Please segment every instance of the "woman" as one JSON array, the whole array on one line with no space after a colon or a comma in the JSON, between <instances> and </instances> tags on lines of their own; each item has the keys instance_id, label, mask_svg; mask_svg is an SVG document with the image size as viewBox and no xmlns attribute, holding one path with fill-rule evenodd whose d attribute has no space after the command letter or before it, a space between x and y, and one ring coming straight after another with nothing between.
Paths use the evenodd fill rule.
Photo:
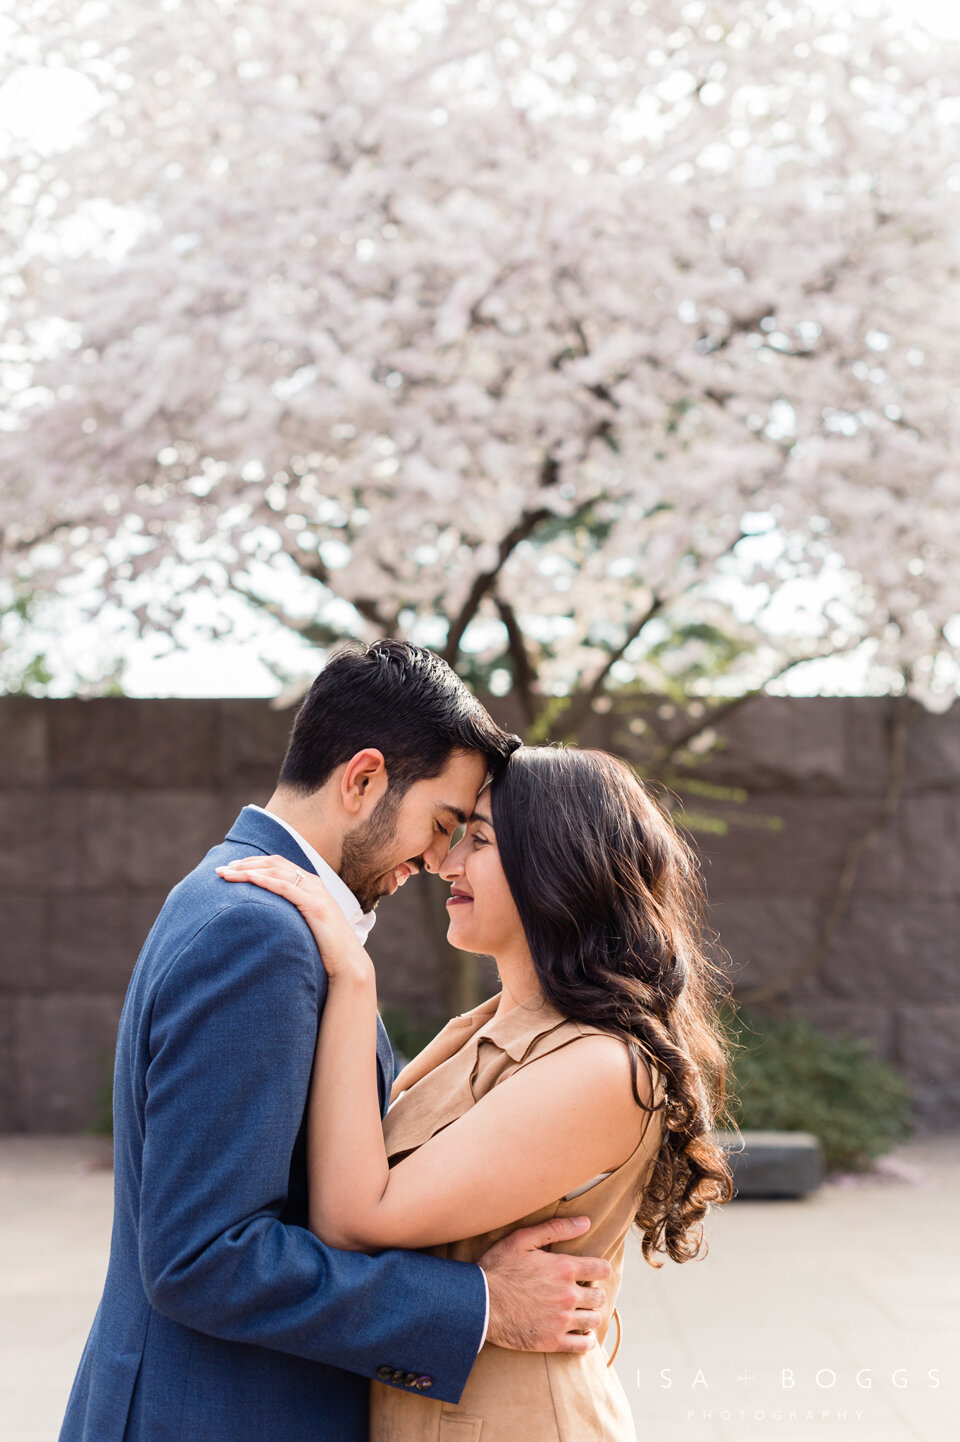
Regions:
<instances>
[{"instance_id":1,"label":"woman","mask_svg":"<svg viewBox=\"0 0 960 1442\"><path fill-rule=\"evenodd\" d=\"M449 1025L396 1079L390 1111L381 1125L375 1074L376 990L372 962L317 877L301 876L284 858L250 858L222 874L274 890L297 904L315 934L329 978L312 1084L327 1103L310 1109L310 1227L328 1244L354 1250L413 1246L471 1262L508 1230L559 1215L588 1215L591 1231L564 1249L604 1256L613 1264L599 1341L613 1316L627 1233L636 1222L648 1262L664 1252L679 1263L699 1255L705 1211L731 1195L729 1170L710 1132L722 1107L725 1057L714 1009L718 973L704 955L698 922L700 891L693 854L629 767L604 752L522 747L480 798L462 839L451 849L440 874L451 884L448 939L457 948L495 957L503 989L497 997ZM599 1345L575 1354L519 1353L486 1344L457 1406L374 1383L371 1408L371 1442L594 1442L620 1442L634 1436L627 1398Z\"/></svg>"}]
</instances>

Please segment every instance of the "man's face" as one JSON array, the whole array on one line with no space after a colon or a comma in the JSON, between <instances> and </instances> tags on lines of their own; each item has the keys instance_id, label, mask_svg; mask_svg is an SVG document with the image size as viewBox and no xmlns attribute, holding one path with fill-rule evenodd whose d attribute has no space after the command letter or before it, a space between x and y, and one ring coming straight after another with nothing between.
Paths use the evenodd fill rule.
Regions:
<instances>
[{"instance_id":1,"label":"man's face","mask_svg":"<svg viewBox=\"0 0 960 1442\"><path fill-rule=\"evenodd\" d=\"M365 912L374 909L383 896L392 895L405 880L423 868L436 873L446 857L452 832L472 814L478 793L486 775L486 759L478 752L454 752L441 773L436 777L413 783L399 800L388 787L369 819L344 838L339 873Z\"/></svg>"}]
</instances>

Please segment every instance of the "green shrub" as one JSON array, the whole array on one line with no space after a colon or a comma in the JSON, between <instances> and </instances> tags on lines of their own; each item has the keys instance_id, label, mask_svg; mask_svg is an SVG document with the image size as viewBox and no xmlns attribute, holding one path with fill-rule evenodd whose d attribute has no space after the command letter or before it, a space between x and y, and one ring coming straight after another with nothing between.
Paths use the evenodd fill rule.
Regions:
<instances>
[{"instance_id":1,"label":"green shrub","mask_svg":"<svg viewBox=\"0 0 960 1442\"><path fill-rule=\"evenodd\" d=\"M910 1133L910 1090L905 1078L894 1068L875 1056L869 1042L847 1034L828 1036L803 1017L760 1019L740 1010L728 1021L728 1033L733 1044L731 1115L742 1130L803 1130L819 1136L828 1168L852 1171L866 1171L875 1160Z\"/></svg>"},{"instance_id":2,"label":"green shrub","mask_svg":"<svg viewBox=\"0 0 960 1442\"><path fill-rule=\"evenodd\" d=\"M441 1019L423 1019L416 1017L408 1008L388 1004L380 1008L381 1016L392 1045L400 1058L409 1060L419 1053L437 1034L445 1023Z\"/></svg>"}]
</instances>

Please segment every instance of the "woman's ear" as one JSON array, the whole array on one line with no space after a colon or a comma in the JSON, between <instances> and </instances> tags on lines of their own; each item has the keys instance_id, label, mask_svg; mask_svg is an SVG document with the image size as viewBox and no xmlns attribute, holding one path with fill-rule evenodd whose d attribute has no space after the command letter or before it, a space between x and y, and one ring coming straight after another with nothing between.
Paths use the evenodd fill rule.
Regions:
<instances>
[{"instance_id":1,"label":"woman's ear","mask_svg":"<svg viewBox=\"0 0 960 1442\"><path fill-rule=\"evenodd\" d=\"M340 779L340 795L343 806L351 815L357 817L370 812L379 801L387 789L388 779L384 756L377 748L366 748L356 753L347 763Z\"/></svg>"}]
</instances>

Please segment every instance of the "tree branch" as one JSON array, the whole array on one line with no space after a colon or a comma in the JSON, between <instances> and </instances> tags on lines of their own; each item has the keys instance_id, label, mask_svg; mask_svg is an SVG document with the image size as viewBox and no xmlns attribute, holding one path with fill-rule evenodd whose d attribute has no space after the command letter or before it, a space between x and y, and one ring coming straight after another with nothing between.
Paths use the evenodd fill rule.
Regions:
<instances>
[{"instance_id":1,"label":"tree branch","mask_svg":"<svg viewBox=\"0 0 960 1442\"><path fill-rule=\"evenodd\" d=\"M536 718L536 705L534 697L536 674L528 654L524 637L515 612L511 604L496 594L493 599L507 632L509 654L512 664L516 692L527 726L531 725Z\"/></svg>"},{"instance_id":2,"label":"tree branch","mask_svg":"<svg viewBox=\"0 0 960 1442\"><path fill-rule=\"evenodd\" d=\"M841 655L861 644L862 638L858 638L846 647L819 655L794 657L782 665L757 686L714 707L667 741L659 759L661 766L674 760L677 753L703 732L748 702L762 695L767 687L799 665L828 656Z\"/></svg>"},{"instance_id":3,"label":"tree branch","mask_svg":"<svg viewBox=\"0 0 960 1442\"><path fill-rule=\"evenodd\" d=\"M542 521L554 514L544 507L529 511L524 511L499 544L496 563L489 569L478 573L458 614L451 624L447 642L443 655L448 664L454 667L464 633L476 614L481 603L492 587L506 561L520 542L527 538Z\"/></svg>"},{"instance_id":4,"label":"tree branch","mask_svg":"<svg viewBox=\"0 0 960 1442\"><path fill-rule=\"evenodd\" d=\"M500 542L496 562L493 567L480 573L475 577L469 593L459 613L451 624L443 657L451 666L455 665L464 632L476 614L482 601L490 591L508 558L520 543L524 540L544 521L553 517L555 512L546 507L539 507L532 510L524 510L515 524ZM541 467L539 487L542 491L556 485L559 478L559 464L552 455L544 457ZM589 501L580 506L574 514L573 520L593 503Z\"/></svg>"},{"instance_id":5,"label":"tree branch","mask_svg":"<svg viewBox=\"0 0 960 1442\"><path fill-rule=\"evenodd\" d=\"M647 624L665 605L664 599L655 596L650 606L635 622L619 647L609 654L606 661L587 689L581 692L565 713L565 730L567 734L573 735L589 714L594 702L600 694L611 669L624 655L626 651Z\"/></svg>"}]
</instances>

